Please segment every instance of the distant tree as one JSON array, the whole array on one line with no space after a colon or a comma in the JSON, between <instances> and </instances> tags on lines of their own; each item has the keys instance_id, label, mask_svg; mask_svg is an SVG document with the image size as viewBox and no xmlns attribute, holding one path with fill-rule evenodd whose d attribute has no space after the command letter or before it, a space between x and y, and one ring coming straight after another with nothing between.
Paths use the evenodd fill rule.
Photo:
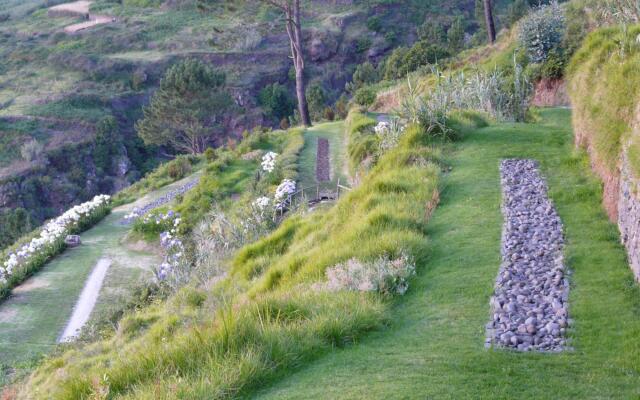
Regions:
<instances>
[{"instance_id":1,"label":"distant tree","mask_svg":"<svg viewBox=\"0 0 640 400\"><path fill-rule=\"evenodd\" d=\"M303 41L301 22L301 11L300 0L256 0L270 5L281 11L285 20L285 27L289 38L291 50L291 57L294 65L296 85L296 92L298 103L298 111L300 115L301 121L305 126L311 126L311 120L306 96L305 67Z\"/></svg>"},{"instance_id":2,"label":"distant tree","mask_svg":"<svg viewBox=\"0 0 640 400\"><path fill-rule=\"evenodd\" d=\"M226 79L224 73L216 71L201 61L194 59L188 59L173 65L166 73L160 83L160 87L154 94L149 105L143 108L144 117L136 125L137 132L147 145L167 145L179 152L183 152L196 154L204 151L216 134L220 134L222 118L232 105L233 101L226 89Z\"/></svg>"},{"instance_id":3,"label":"distant tree","mask_svg":"<svg viewBox=\"0 0 640 400\"><path fill-rule=\"evenodd\" d=\"M409 50L405 47L399 47L394 49L387 59L386 58L384 73L384 78L388 80L398 79L406 75L409 72L405 69L404 60L405 62L405 57Z\"/></svg>"},{"instance_id":4,"label":"distant tree","mask_svg":"<svg viewBox=\"0 0 640 400\"><path fill-rule=\"evenodd\" d=\"M464 37L465 33L463 21L461 17L457 17L452 24L447 33L447 38L450 51L455 52L459 51L464 48Z\"/></svg>"},{"instance_id":5,"label":"distant tree","mask_svg":"<svg viewBox=\"0 0 640 400\"><path fill-rule=\"evenodd\" d=\"M514 24L522 18L529 12L530 8L529 4L527 0L516 0L511 4L510 4L507 10L507 21L510 26Z\"/></svg>"},{"instance_id":6,"label":"distant tree","mask_svg":"<svg viewBox=\"0 0 640 400\"><path fill-rule=\"evenodd\" d=\"M317 83L310 85L307 89L306 96L308 100L309 104L309 109L312 116L317 119L321 119L325 106L326 106L327 96L325 91L321 85Z\"/></svg>"},{"instance_id":7,"label":"distant tree","mask_svg":"<svg viewBox=\"0 0 640 400\"><path fill-rule=\"evenodd\" d=\"M122 139L117 132L117 120L112 116L108 116L99 121L96 127L96 131L95 148L93 156L95 165L104 172L108 172L112 164L112 159L120 153L122 144Z\"/></svg>"},{"instance_id":8,"label":"distant tree","mask_svg":"<svg viewBox=\"0 0 640 400\"><path fill-rule=\"evenodd\" d=\"M274 83L264 87L260 92L258 98L260 104L267 115L276 119L279 121L292 115L295 104L285 86L281 85L278 83Z\"/></svg>"},{"instance_id":9,"label":"distant tree","mask_svg":"<svg viewBox=\"0 0 640 400\"><path fill-rule=\"evenodd\" d=\"M405 56L404 61L404 70L411 72L416 70L422 66L434 64L438 61L450 56L449 52L437 45L432 45L425 41L420 41L415 44L408 52Z\"/></svg>"},{"instance_id":10,"label":"distant tree","mask_svg":"<svg viewBox=\"0 0 640 400\"><path fill-rule=\"evenodd\" d=\"M347 85L347 90L353 92L358 89L366 85L378 82L380 79L379 72L374 65L367 61L365 63L358 65L353 75L351 83Z\"/></svg>"},{"instance_id":11,"label":"distant tree","mask_svg":"<svg viewBox=\"0 0 640 400\"><path fill-rule=\"evenodd\" d=\"M441 23L437 21L431 20L426 20L417 30L418 36L421 41L426 41L432 44L442 45L446 44L446 33Z\"/></svg>"}]
</instances>

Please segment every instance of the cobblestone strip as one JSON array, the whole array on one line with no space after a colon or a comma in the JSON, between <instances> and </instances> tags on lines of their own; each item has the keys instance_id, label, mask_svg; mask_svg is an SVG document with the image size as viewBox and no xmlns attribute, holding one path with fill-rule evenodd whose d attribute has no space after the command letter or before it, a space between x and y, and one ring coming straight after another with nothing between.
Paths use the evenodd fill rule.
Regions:
<instances>
[{"instance_id":1,"label":"cobblestone strip","mask_svg":"<svg viewBox=\"0 0 640 400\"><path fill-rule=\"evenodd\" d=\"M538 164L534 160L502 160L500 168L503 199L502 208L504 219L502 238L502 264L496 281L494 294L490 300L491 319L487 326L487 336L486 345L523 351L539 351L556 352L566 349L566 331L568 324L568 296L569 286L563 259L564 244L562 223L547 194L547 187L539 172Z\"/></svg>"},{"instance_id":2,"label":"cobblestone strip","mask_svg":"<svg viewBox=\"0 0 640 400\"><path fill-rule=\"evenodd\" d=\"M328 139L324 138L318 138L317 147L316 174L316 178L318 182L327 182L331 180L330 158L329 149L330 145Z\"/></svg>"}]
</instances>

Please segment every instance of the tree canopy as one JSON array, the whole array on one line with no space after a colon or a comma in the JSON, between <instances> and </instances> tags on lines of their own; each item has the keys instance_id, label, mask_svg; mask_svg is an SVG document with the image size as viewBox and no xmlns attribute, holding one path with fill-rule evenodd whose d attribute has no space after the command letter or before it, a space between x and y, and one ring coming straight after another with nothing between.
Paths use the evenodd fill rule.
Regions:
<instances>
[{"instance_id":1,"label":"tree canopy","mask_svg":"<svg viewBox=\"0 0 640 400\"><path fill-rule=\"evenodd\" d=\"M233 104L232 98L226 89L226 79L225 74L214 69L197 59L188 59L179 62L171 67L160 82L160 86L153 96L149 105L143 108L144 116L136 125L137 132L147 145L169 146L176 151L186 153L202 153L214 138L222 133L222 125L223 117Z\"/></svg>"}]
</instances>

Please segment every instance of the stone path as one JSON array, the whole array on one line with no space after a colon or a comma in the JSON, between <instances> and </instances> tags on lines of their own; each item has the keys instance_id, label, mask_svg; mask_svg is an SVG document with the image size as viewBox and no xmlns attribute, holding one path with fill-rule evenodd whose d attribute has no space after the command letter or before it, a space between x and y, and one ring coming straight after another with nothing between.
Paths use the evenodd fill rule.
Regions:
<instances>
[{"instance_id":1,"label":"stone path","mask_svg":"<svg viewBox=\"0 0 640 400\"><path fill-rule=\"evenodd\" d=\"M567 348L565 336L568 323L568 294L569 286L563 261L564 240L561 220L548 197L546 184L540 175L537 162L530 160L512 160L502 160L500 168L503 197L502 211L505 219L502 237L502 264L496 281L494 294L491 299L491 319L487 326L487 348L491 345L523 351L560 351Z\"/></svg>"},{"instance_id":2,"label":"stone path","mask_svg":"<svg viewBox=\"0 0 640 400\"><path fill-rule=\"evenodd\" d=\"M331 181L330 158L329 140L325 138L318 138L317 150L316 167L316 178L318 182L327 182Z\"/></svg>"},{"instance_id":3,"label":"stone path","mask_svg":"<svg viewBox=\"0 0 640 400\"><path fill-rule=\"evenodd\" d=\"M133 209L134 214L135 212L136 217L127 219L126 217L124 221L126 223L131 222L138 218L143 216L149 212L170 202L178 196L186 193L198 185L200 178L198 175L198 177L179 186L173 189L166 193L141 207L137 207Z\"/></svg>"},{"instance_id":4,"label":"stone path","mask_svg":"<svg viewBox=\"0 0 640 400\"><path fill-rule=\"evenodd\" d=\"M73 341L87 322L95 306L101 289L108 270L111 265L111 260L103 258L99 260L86 282L84 287L73 311L73 313L64 331L59 339L60 343Z\"/></svg>"}]
</instances>

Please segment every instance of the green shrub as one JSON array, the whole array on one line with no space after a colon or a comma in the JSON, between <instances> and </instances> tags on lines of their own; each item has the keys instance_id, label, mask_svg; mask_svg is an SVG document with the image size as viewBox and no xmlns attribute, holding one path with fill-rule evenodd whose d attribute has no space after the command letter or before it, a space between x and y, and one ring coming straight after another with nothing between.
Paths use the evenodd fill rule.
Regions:
<instances>
[{"instance_id":1,"label":"green shrub","mask_svg":"<svg viewBox=\"0 0 640 400\"><path fill-rule=\"evenodd\" d=\"M281 120L292 115L295 103L285 86L281 85L278 83L273 83L273 84L265 86L260 92L258 97L259 103L263 108L265 112L269 117Z\"/></svg>"},{"instance_id":2,"label":"green shrub","mask_svg":"<svg viewBox=\"0 0 640 400\"><path fill-rule=\"evenodd\" d=\"M359 105L367 107L371 106L375 102L377 94L373 88L369 87L364 87L357 90L354 97L354 101Z\"/></svg>"},{"instance_id":3,"label":"green shrub","mask_svg":"<svg viewBox=\"0 0 640 400\"><path fill-rule=\"evenodd\" d=\"M556 4L551 5L543 5L528 15L522 22L520 26L519 37L520 44L526 51L531 62L536 63L542 63L546 61L551 51L558 48L562 42L565 30L565 20L563 10Z\"/></svg>"},{"instance_id":4,"label":"green shrub","mask_svg":"<svg viewBox=\"0 0 640 400\"><path fill-rule=\"evenodd\" d=\"M180 179L184 177L191 172L191 163L184 157L179 157L169 163L167 167L167 172L170 178L176 180Z\"/></svg>"}]
</instances>

